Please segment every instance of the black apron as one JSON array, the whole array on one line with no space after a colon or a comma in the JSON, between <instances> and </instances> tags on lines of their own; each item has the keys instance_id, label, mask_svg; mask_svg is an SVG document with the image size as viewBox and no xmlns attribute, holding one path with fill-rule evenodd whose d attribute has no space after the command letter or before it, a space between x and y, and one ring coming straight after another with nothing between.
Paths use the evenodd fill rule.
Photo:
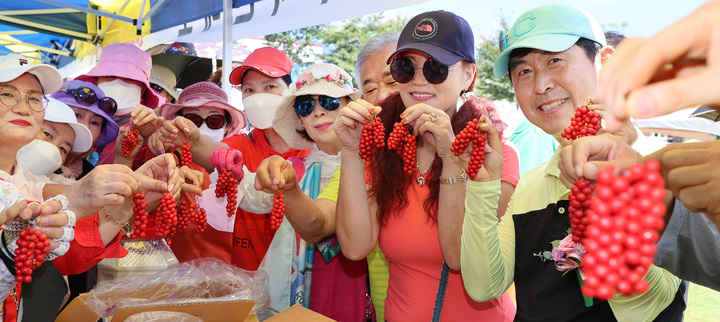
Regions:
<instances>
[{"instance_id":1,"label":"black apron","mask_svg":"<svg viewBox=\"0 0 720 322\"><path fill-rule=\"evenodd\" d=\"M585 306L576 271L571 271L566 274L557 270L552 260L543 261L532 254L541 253L552 249L551 242L565 237L570 226L568 212L569 200L564 200L548 205L545 209L532 211L525 214L513 215L516 242L515 253L515 272L514 279L516 288L517 306L516 321L617 321L607 301L593 300L593 305L589 307ZM676 293L674 300L656 317L655 321L683 321L683 313L686 306L687 282L683 282Z\"/></svg>"}]
</instances>

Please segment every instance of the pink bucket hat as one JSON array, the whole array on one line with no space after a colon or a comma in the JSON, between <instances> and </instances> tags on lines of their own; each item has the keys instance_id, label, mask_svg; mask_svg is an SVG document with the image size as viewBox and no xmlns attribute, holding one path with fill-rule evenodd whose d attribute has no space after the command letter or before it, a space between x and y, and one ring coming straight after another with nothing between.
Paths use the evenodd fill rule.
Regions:
<instances>
[{"instance_id":1,"label":"pink bucket hat","mask_svg":"<svg viewBox=\"0 0 720 322\"><path fill-rule=\"evenodd\" d=\"M204 106L220 108L228 112L230 116L227 126L227 136L238 133L241 130L246 127L247 121L244 113L228 103L227 94L217 85L211 82L198 82L186 88L180 93L177 104L165 103L160 108L160 115L167 120L171 120L178 116L178 112L183 108Z\"/></svg>"},{"instance_id":2,"label":"pink bucket hat","mask_svg":"<svg viewBox=\"0 0 720 322\"><path fill-rule=\"evenodd\" d=\"M143 83L145 88L141 102L142 104L151 108L157 107L163 98L150 87L149 80L151 74L152 62L150 55L136 46L131 44L118 43L104 47L101 54L98 64L90 70L87 74L79 76L75 79L96 83L95 77L113 76L137 81Z\"/></svg>"}]
</instances>

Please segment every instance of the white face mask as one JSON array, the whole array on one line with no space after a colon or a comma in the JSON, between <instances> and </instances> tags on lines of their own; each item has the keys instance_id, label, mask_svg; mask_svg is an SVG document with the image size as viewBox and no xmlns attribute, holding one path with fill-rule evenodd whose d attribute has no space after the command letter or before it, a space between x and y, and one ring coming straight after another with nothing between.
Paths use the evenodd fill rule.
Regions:
<instances>
[{"instance_id":1,"label":"white face mask","mask_svg":"<svg viewBox=\"0 0 720 322\"><path fill-rule=\"evenodd\" d=\"M124 116L129 114L140 104L141 100L142 89L139 85L127 82L118 78L111 81L99 84L98 87L108 96L112 98L116 101L118 107L115 116Z\"/></svg>"},{"instance_id":2,"label":"white face mask","mask_svg":"<svg viewBox=\"0 0 720 322\"><path fill-rule=\"evenodd\" d=\"M23 168L25 168L35 175L41 175L48 176L62 166L62 158L59 149L54 144L38 139L36 139L19 149L17 156L18 161Z\"/></svg>"},{"instance_id":3,"label":"white face mask","mask_svg":"<svg viewBox=\"0 0 720 322\"><path fill-rule=\"evenodd\" d=\"M282 96L264 93L257 93L243 100L243 104L245 109L245 113L250 123L257 128L262 129L270 128L276 112L282 100Z\"/></svg>"},{"instance_id":4,"label":"white face mask","mask_svg":"<svg viewBox=\"0 0 720 322\"><path fill-rule=\"evenodd\" d=\"M214 142L219 142L223 140L224 139L225 131L227 124L225 127L218 129L210 129L205 122L198 128L200 134L207 136Z\"/></svg>"}]
</instances>

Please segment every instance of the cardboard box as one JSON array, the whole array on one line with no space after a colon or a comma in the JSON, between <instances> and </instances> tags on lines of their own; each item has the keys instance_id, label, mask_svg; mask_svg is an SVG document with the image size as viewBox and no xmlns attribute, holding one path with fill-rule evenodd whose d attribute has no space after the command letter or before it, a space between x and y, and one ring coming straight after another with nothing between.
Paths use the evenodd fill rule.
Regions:
<instances>
[{"instance_id":1,"label":"cardboard box","mask_svg":"<svg viewBox=\"0 0 720 322\"><path fill-rule=\"evenodd\" d=\"M199 302L195 301L186 304L168 305L147 305L127 307L118 309L114 316L108 318L109 321L118 322L123 321L133 314L148 311L172 311L188 313L206 321L218 322L233 321L255 322L259 319L253 314L249 314L254 305L254 301L221 301L214 299L204 299ZM96 322L101 316L85 303L89 293L84 293L74 299L56 318L56 322Z\"/></svg>"},{"instance_id":2,"label":"cardboard box","mask_svg":"<svg viewBox=\"0 0 720 322\"><path fill-rule=\"evenodd\" d=\"M270 322L314 322L332 322L336 320L334 320L315 312L308 309L300 305L295 304L289 308L265 320L265 321Z\"/></svg>"}]
</instances>

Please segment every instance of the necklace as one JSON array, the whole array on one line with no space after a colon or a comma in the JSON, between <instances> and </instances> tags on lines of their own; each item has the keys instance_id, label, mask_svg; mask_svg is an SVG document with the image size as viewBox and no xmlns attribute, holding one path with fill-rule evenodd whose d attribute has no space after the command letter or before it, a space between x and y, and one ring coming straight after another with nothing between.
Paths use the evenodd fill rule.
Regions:
<instances>
[{"instance_id":1,"label":"necklace","mask_svg":"<svg viewBox=\"0 0 720 322\"><path fill-rule=\"evenodd\" d=\"M419 174L419 175L416 180L417 183L420 187L424 185L425 181L424 175L428 172L432 165L432 161L430 164L424 171L420 171L419 166L419 161L416 161L416 167L418 168Z\"/></svg>"}]
</instances>

